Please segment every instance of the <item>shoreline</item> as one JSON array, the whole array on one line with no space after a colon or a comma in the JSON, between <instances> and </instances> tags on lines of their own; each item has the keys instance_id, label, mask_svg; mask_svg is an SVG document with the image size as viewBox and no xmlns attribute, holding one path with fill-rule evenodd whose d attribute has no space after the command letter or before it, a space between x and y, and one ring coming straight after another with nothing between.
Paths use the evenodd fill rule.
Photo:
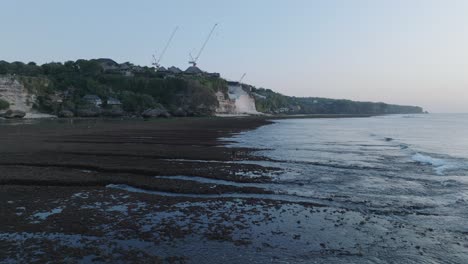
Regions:
<instances>
[{"instance_id":1,"label":"shoreline","mask_svg":"<svg viewBox=\"0 0 468 264\"><path fill-rule=\"evenodd\" d=\"M2 203L0 221L5 224L0 226L0 262L43 263L47 261L89 263L93 262L132 263L242 263L248 260L258 263L282 262L293 263L307 263L312 260L318 263L358 263L375 260L404 262L409 256L417 260L446 241L464 242L457 237L442 239L448 234L413 221L401 220L402 214L408 217L430 217L423 208L419 209L375 207L365 204L351 196L330 192L302 196L287 191L309 186L298 182L279 179L290 169L263 157L250 154L258 149L226 147L228 137L272 123L271 119L253 118L203 118L140 120L62 120L4 125L0 131L0 199ZM331 184L341 185L341 178L329 183L328 169L314 168L302 177L318 178L318 188ZM449 247L445 249L448 255L455 250ZM322 173L326 182L320 184ZM314 193L314 184L308 189Z\"/></svg>"},{"instance_id":2,"label":"shoreline","mask_svg":"<svg viewBox=\"0 0 468 264\"><path fill-rule=\"evenodd\" d=\"M89 119L70 122L50 122L4 126L0 131L0 171L0 200L7 202L0 216L0 221L8 224L0 226L0 259L17 259L16 250L20 244L24 254L22 261L48 261L50 255L54 255L57 261L72 258L78 261L89 255L93 256L93 261L105 260L121 261L122 257L132 261L170 261L179 258L185 261L184 250L168 256L156 250L163 242L156 238L174 239L180 237L199 235L208 241L230 241L240 245L246 242L235 238L228 227L212 222L218 228L215 233L192 226L182 232L176 223L169 222L159 227L159 231L151 231L152 239L146 231L139 231L125 238L140 241L151 241L153 250L150 255L142 254L145 250L137 245L118 248L122 253L117 256L106 251L122 239L111 234L125 234L127 229L145 228L140 222L142 213L151 214L159 212L169 215L177 215L179 203L194 204L193 208L183 214L199 214L201 209L196 204L218 201L229 203L239 200L249 204L281 204L287 202L275 201L268 198L273 192L257 186L257 184L270 182L270 178L263 175L276 173L277 169L236 162L256 158L248 155L255 150L244 148L229 148L219 139L272 123L267 120L255 118L230 119L222 118L191 118L142 121L135 120L107 121ZM86 246L74 247L79 242L67 242L71 233L84 239ZM115 224L119 225L109 233L103 226ZM194 180L176 178L180 175L186 175ZM237 210L252 210L243 206ZM215 212L205 212L212 217ZM242 218L243 212L236 217ZM201 220L192 219L194 223ZM24 236L30 237L23 241Z\"/></svg>"},{"instance_id":3,"label":"shoreline","mask_svg":"<svg viewBox=\"0 0 468 264\"><path fill-rule=\"evenodd\" d=\"M260 182L266 179L262 177L254 178L235 175L236 171L255 171L259 174L267 170L256 165L238 164L225 164L226 161L246 159L251 149L234 149L225 147L226 142L221 142L219 138L226 138L233 134L267 125L270 121L254 118L232 119L199 118L195 119L176 119L141 121L135 120L106 120L90 119L74 120L69 124L66 119L59 123L54 122L43 124L4 126L0 132L0 143L4 146L4 150L0 155L0 167L4 172L0 178L0 185L53 185L60 186L87 185L104 186L110 184L126 184L138 187L147 187L151 190L162 191L173 189L169 179L147 179L152 176L168 176L183 175L196 176L241 182ZM200 191L217 193L223 191L216 189L209 190L200 185ZM203 169L204 161L210 161L210 169ZM47 177L38 178L33 175L44 173ZM175 185L181 184L174 180Z\"/></svg>"},{"instance_id":4,"label":"shoreline","mask_svg":"<svg viewBox=\"0 0 468 264\"><path fill-rule=\"evenodd\" d=\"M209 184L196 183L194 189L188 186L182 181L171 179L155 179L150 176L176 176L183 175L245 183L269 182L271 178L262 174L274 174L277 168L266 168L258 165L234 163L243 160L265 160L265 158L249 154L257 149L227 147L229 140L224 140L238 133L274 123L274 120L304 118L366 118L372 116L366 115L309 115L305 116L252 116L171 118L165 119L145 119L89 118L53 119L9 120L12 125L1 126L0 135L0 143L3 147L0 156L0 167L4 172L0 177L0 185L51 186L105 186L111 184L122 184L154 191L163 191L200 194L223 193L229 191L248 191L237 188L209 188ZM263 190L251 188L255 193ZM250 176L241 176L247 171ZM45 176L36 178L37 173Z\"/></svg>"},{"instance_id":5,"label":"shoreline","mask_svg":"<svg viewBox=\"0 0 468 264\"><path fill-rule=\"evenodd\" d=\"M59 117L55 115L33 112L35 113L26 113L25 117L19 118L8 118L0 117L0 120L5 121L37 120L146 120L161 120L174 119L178 120L187 119L219 118L247 118L270 119L283 119L306 118L312 118L310 119L319 118L360 118L376 116L381 116L383 115L369 114L306 114L284 115L276 115L264 114L260 115L244 114L216 114L212 116L205 116L183 117L161 117L155 118L133 117L128 116L116 117L107 117L103 116L99 117L72 117L68 118L64 117Z\"/></svg>"}]
</instances>

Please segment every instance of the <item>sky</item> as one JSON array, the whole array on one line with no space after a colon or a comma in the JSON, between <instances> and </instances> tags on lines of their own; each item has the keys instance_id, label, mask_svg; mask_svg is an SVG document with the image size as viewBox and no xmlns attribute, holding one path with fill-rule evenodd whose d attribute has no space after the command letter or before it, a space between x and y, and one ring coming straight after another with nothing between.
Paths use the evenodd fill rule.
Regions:
<instances>
[{"instance_id":1,"label":"sky","mask_svg":"<svg viewBox=\"0 0 468 264\"><path fill-rule=\"evenodd\" d=\"M161 51L176 25L180 28L161 63L166 66L188 67L189 53L197 53L215 22L220 24L199 60L201 70L220 73L225 79L238 80L246 72L244 82L292 96L306 96L418 105L431 112L468 112L468 1L462 0L198 0L135 0L131 1L117 0L1 0L0 5L0 60L44 63L79 59L111 58L119 62L129 61L139 65L150 65L152 54Z\"/></svg>"}]
</instances>

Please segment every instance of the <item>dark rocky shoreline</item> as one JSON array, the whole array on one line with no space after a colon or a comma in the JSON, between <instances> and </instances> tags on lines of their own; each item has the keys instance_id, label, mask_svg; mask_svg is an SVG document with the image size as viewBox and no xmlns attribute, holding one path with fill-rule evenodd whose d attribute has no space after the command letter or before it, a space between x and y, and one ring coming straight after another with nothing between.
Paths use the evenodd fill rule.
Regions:
<instances>
[{"instance_id":1,"label":"dark rocky shoreline","mask_svg":"<svg viewBox=\"0 0 468 264\"><path fill-rule=\"evenodd\" d=\"M46 185L41 183L60 185L103 185L111 183L122 183L127 181L140 182L151 176L189 175L221 179L239 182L257 182L262 180L261 174L268 169L255 165L241 165L224 163L228 161L248 158L249 149L236 149L226 148L216 139L245 130L268 124L267 120L255 118L224 119L218 118L189 118L187 119L155 120L146 122L134 120L108 120L107 122L93 119L77 121L69 120L60 123L52 122L41 125L19 125L2 127L1 136L2 151L0 155L0 166L3 171L0 181L1 184L9 184ZM259 178L234 176L238 171L258 171ZM45 176L36 178L37 173ZM204 161L210 161L208 167Z\"/></svg>"},{"instance_id":2,"label":"dark rocky shoreline","mask_svg":"<svg viewBox=\"0 0 468 264\"><path fill-rule=\"evenodd\" d=\"M177 194L205 195L238 194L266 194L271 192L255 187L240 187L164 178L155 178L155 176L187 175L239 183L258 183L270 180L262 175L267 172L275 172L275 168L266 168L256 165L229 163L236 160L249 159L249 149L234 149L223 147L218 138L224 137L263 125L270 124L267 120L259 118L187 118L177 119L144 121L136 120L99 120L95 119L43 121L38 124L19 124L2 126L0 141L1 148L0 161L0 185L2 200L7 204L1 207L1 222L6 224L0 228L0 234L45 232L50 234L64 231L78 235L102 235L102 231L89 231L105 219L89 221L94 215L100 213L87 210L72 213L72 217L64 211L58 216L45 218L41 225L30 221L35 212L54 205L50 201L69 193L79 193L84 191L116 193L105 186L112 185L129 186L143 190ZM7 260L38 262L50 260L52 255L59 262L68 258L79 260L82 253L64 251L59 253L49 246L60 241L40 240L38 247L47 254L37 258L35 250L25 248L24 259L18 259L16 244L17 240L4 240L0 235L0 262ZM152 200L157 203L164 201L179 201L180 198L140 194L145 197L144 201ZM137 261L137 257L131 252L127 252L128 262ZM62 196L61 201L65 207L73 207ZM152 262L159 258L147 257L144 262ZM103 259L108 261L116 259L109 255ZM200 200L195 198L182 198L184 200ZM16 211L24 207L24 214ZM259 177L251 177L253 172ZM250 176L241 176L248 172ZM101 203L108 198L101 198ZM170 224L165 232L171 229Z\"/></svg>"},{"instance_id":3,"label":"dark rocky shoreline","mask_svg":"<svg viewBox=\"0 0 468 264\"><path fill-rule=\"evenodd\" d=\"M416 226L406 226L390 221L386 216L337 206L331 198L301 200L274 192L274 176L281 171L277 168L251 164L269 160L252 154L253 149L224 147L226 141L219 140L240 132L271 124L269 119L261 117L243 118L195 118L143 120L70 119L41 121L37 124L17 123L2 126L0 130L0 222L0 263L215 263L269 263L273 262L308 263L313 260L317 263L360 263L365 259L387 259L388 249L402 251L399 255L390 254L393 262L418 261L417 256L427 254L425 246L419 244L432 245L432 231Z\"/></svg>"}]
</instances>

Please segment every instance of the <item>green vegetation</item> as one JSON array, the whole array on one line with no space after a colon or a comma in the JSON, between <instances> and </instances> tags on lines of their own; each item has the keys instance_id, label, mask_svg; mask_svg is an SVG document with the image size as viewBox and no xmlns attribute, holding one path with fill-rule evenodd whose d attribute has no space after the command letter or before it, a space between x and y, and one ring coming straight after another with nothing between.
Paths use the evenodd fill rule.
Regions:
<instances>
[{"instance_id":1,"label":"green vegetation","mask_svg":"<svg viewBox=\"0 0 468 264\"><path fill-rule=\"evenodd\" d=\"M9 108L10 104L6 101L2 99L0 99L0 110L4 110Z\"/></svg>"},{"instance_id":2,"label":"green vegetation","mask_svg":"<svg viewBox=\"0 0 468 264\"><path fill-rule=\"evenodd\" d=\"M176 77L155 72L152 68L140 67L136 70L131 69L131 75L127 76L117 70L105 70L99 60L78 60L62 63L49 63L39 66L34 63L25 64L20 62L8 63L0 60L0 74L7 74L16 75L29 91L35 93L38 97L36 108L44 112L55 113L63 109L73 111L78 107L82 107L86 102L82 101L83 96L90 94L99 96L104 102L111 97L119 99L122 103L122 107L126 112L138 114L147 109L162 106L168 109L176 109L183 108L188 114L197 115L211 114L218 104L214 93L219 90L226 91L226 82L219 78L211 77L180 75ZM130 67L136 67L129 63L125 63Z\"/></svg>"},{"instance_id":3,"label":"green vegetation","mask_svg":"<svg viewBox=\"0 0 468 264\"><path fill-rule=\"evenodd\" d=\"M363 102L359 102L348 100L342 100L310 97L306 98L291 97L276 93L269 89L258 88L260 89L252 88L252 92L258 95L256 101L256 106L258 111L270 113L308 114L372 114L370 115L387 114L414 113L422 113L423 111L422 107L393 105L383 103Z\"/></svg>"},{"instance_id":4,"label":"green vegetation","mask_svg":"<svg viewBox=\"0 0 468 264\"><path fill-rule=\"evenodd\" d=\"M167 110L172 113L180 113L177 115L209 115L213 114L218 104L215 94L218 90L227 95L228 90L226 81L218 77L210 75L195 75L163 73L155 72L153 68L135 66L130 63L119 64L109 59L85 60L70 61L63 63L48 63L40 66L32 62L26 64L19 62L8 63L0 60L0 74L14 75L23 83L27 90L37 96L36 109L47 113L72 112L81 112L87 115L99 115L100 109L83 100L84 95L96 95L103 101L103 110L112 110L111 114L117 113L122 110L130 114L140 114L145 110L154 108ZM301 98L285 96L269 89L250 87L252 94L255 98L257 110L264 113L283 114L378 114L419 113L423 112L421 107L391 105L383 103L359 102L347 100L338 100L322 98ZM117 110L114 106L107 107L107 98L118 98L122 104Z\"/></svg>"}]
</instances>

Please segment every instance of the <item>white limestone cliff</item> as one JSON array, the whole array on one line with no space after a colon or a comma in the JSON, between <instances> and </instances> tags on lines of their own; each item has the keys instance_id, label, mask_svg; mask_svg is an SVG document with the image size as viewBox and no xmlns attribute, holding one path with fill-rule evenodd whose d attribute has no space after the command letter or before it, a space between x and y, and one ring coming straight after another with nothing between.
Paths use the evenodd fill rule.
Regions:
<instances>
[{"instance_id":1,"label":"white limestone cliff","mask_svg":"<svg viewBox=\"0 0 468 264\"><path fill-rule=\"evenodd\" d=\"M36 100L36 95L32 93L29 93L25 86L14 76L6 75L4 76L0 76L0 98L10 103L10 110L18 110L27 113L31 112L34 104Z\"/></svg>"}]
</instances>

